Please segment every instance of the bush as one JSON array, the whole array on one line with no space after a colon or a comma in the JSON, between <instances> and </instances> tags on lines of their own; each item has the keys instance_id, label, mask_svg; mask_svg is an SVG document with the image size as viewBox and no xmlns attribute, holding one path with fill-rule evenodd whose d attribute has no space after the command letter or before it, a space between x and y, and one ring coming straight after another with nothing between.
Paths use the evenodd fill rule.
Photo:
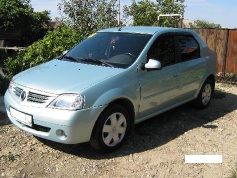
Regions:
<instances>
[{"instance_id":1,"label":"bush","mask_svg":"<svg viewBox=\"0 0 237 178\"><path fill-rule=\"evenodd\" d=\"M17 52L13 50L9 50L1 49L0 52L0 67L2 67L4 63L5 60L9 57L16 57L17 53Z\"/></svg>"},{"instance_id":2,"label":"bush","mask_svg":"<svg viewBox=\"0 0 237 178\"><path fill-rule=\"evenodd\" d=\"M60 27L53 31L48 32L46 36L43 39L36 42L29 46L26 51L22 51L18 53L16 57L9 57L4 63L3 70L6 77L9 80L16 74L26 69L47 61L48 61L59 56L66 50L71 48L72 47L81 40L84 38L74 30L64 25L61 25Z\"/></svg>"}]
</instances>

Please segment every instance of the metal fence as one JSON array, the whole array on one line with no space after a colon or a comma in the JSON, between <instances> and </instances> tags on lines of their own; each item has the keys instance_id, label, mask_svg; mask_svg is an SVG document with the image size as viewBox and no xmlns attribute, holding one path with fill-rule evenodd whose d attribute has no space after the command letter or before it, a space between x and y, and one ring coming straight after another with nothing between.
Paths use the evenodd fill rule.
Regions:
<instances>
[{"instance_id":1,"label":"metal fence","mask_svg":"<svg viewBox=\"0 0 237 178\"><path fill-rule=\"evenodd\" d=\"M1 49L4 50L10 50L19 51L26 50L26 47L0 47L0 51Z\"/></svg>"},{"instance_id":2,"label":"metal fence","mask_svg":"<svg viewBox=\"0 0 237 178\"><path fill-rule=\"evenodd\" d=\"M233 83L237 83L237 29L194 29L203 39L208 45L209 46L211 50L216 51L217 55L217 64L219 75L219 80Z\"/></svg>"}]
</instances>

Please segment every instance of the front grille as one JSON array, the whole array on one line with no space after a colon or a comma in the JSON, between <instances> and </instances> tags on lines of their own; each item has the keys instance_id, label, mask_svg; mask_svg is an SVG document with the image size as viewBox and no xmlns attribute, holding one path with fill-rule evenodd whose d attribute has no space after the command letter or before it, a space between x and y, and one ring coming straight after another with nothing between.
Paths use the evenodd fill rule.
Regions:
<instances>
[{"instance_id":1,"label":"front grille","mask_svg":"<svg viewBox=\"0 0 237 178\"><path fill-rule=\"evenodd\" d=\"M49 97L49 96L39 94L31 92L29 92L27 97L27 101L31 102L40 103L46 103L48 101Z\"/></svg>"},{"instance_id":2,"label":"front grille","mask_svg":"<svg viewBox=\"0 0 237 178\"><path fill-rule=\"evenodd\" d=\"M43 104L48 102L50 98L50 96L37 93L36 93L29 91L26 97L27 102L30 102L39 104ZM13 88L13 93L18 97L20 97L23 91L23 89L15 86Z\"/></svg>"},{"instance_id":3,"label":"front grille","mask_svg":"<svg viewBox=\"0 0 237 178\"><path fill-rule=\"evenodd\" d=\"M47 132L47 134L50 130L50 128L38 125L34 124L33 127L33 129L39 131L43 132Z\"/></svg>"},{"instance_id":4,"label":"front grille","mask_svg":"<svg viewBox=\"0 0 237 178\"><path fill-rule=\"evenodd\" d=\"M32 127L28 126L24 124L24 126L28 127L29 128L34 130L48 133L51 129L52 128L47 127L34 124L33 125Z\"/></svg>"},{"instance_id":5,"label":"front grille","mask_svg":"<svg viewBox=\"0 0 237 178\"><path fill-rule=\"evenodd\" d=\"M14 87L13 93L14 92L16 96L20 97L20 96L22 92L24 90L18 87Z\"/></svg>"}]
</instances>

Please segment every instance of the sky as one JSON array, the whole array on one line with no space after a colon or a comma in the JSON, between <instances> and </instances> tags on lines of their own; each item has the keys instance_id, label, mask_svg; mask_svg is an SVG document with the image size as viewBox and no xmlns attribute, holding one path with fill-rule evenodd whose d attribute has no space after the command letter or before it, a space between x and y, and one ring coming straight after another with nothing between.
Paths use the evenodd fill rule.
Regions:
<instances>
[{"instance_id":1,"label":"sky","mask_svg":"<svg viewBox=\"0 0 237 178\"><path fill-rule=\"evenodd\" d=\"M211 23L219 24L224 28L237 28L237 0L185 0L185 5L187 6L185 9L184 17L185 19L194 20L203 20L207 21ZM62 1L60 0L31 0L31 4L35 11L39 12L45 10L49 10L52 20L56 17L60 17L59 10L58 12L57 4ZM131 0L120 0L121 2L121 9L125 4L127 5L131 4Z\"/></svg>"}]
</instances>

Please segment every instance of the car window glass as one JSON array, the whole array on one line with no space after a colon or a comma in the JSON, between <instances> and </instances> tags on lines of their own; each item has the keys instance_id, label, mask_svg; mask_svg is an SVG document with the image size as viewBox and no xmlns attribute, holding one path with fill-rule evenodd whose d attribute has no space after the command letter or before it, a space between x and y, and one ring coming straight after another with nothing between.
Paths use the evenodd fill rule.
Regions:
<instances>
[{"instance_id":1,"label":"car window glass","mask_svg":"<svg viewBox=\"0 0 237 178\"><path fill-rule=\"evenodd\" d=\"M175 62L175 49L174 40L173 36L161 36L163 37L158 37L158 38L154 43L150 49L148 53L148 59L152 59L159 60L161 63L163 67L169 65L174 64Z\"/></svg>"},{"instance_id":2,"label":"car window glass","mask_svg":"<svg viewBox=\"0 0 237 178\"><path fill-rule=\"evenodd\" d=\"M199 45L195 39L191 36L187 36L183 35L184 36L178 36L178 40L180 49L181 57L181 61L183 61L199 58L200 56L200 52Z\"/></svg>"},{"instance_id":3,"label":"car window glass","mask_svg":"<svg viewBox=\"0 0 237 178\"><path fill-rule=\"evenodd\" d=\"M78 44L73 48L66 54L67 58L73 58L83 63L88 61L83 61L79 59L93 59L93 61L98 60L107 62L113 65L111 66L125 68L129 66L134 62L141 52L151 37L151 35L145 34L128 33L116 32L100 32L90 36ZM92 65L97 64L95 63L91 63ZM92 62L92 60L89 61Z\"/></svg>"}]
</instances>

